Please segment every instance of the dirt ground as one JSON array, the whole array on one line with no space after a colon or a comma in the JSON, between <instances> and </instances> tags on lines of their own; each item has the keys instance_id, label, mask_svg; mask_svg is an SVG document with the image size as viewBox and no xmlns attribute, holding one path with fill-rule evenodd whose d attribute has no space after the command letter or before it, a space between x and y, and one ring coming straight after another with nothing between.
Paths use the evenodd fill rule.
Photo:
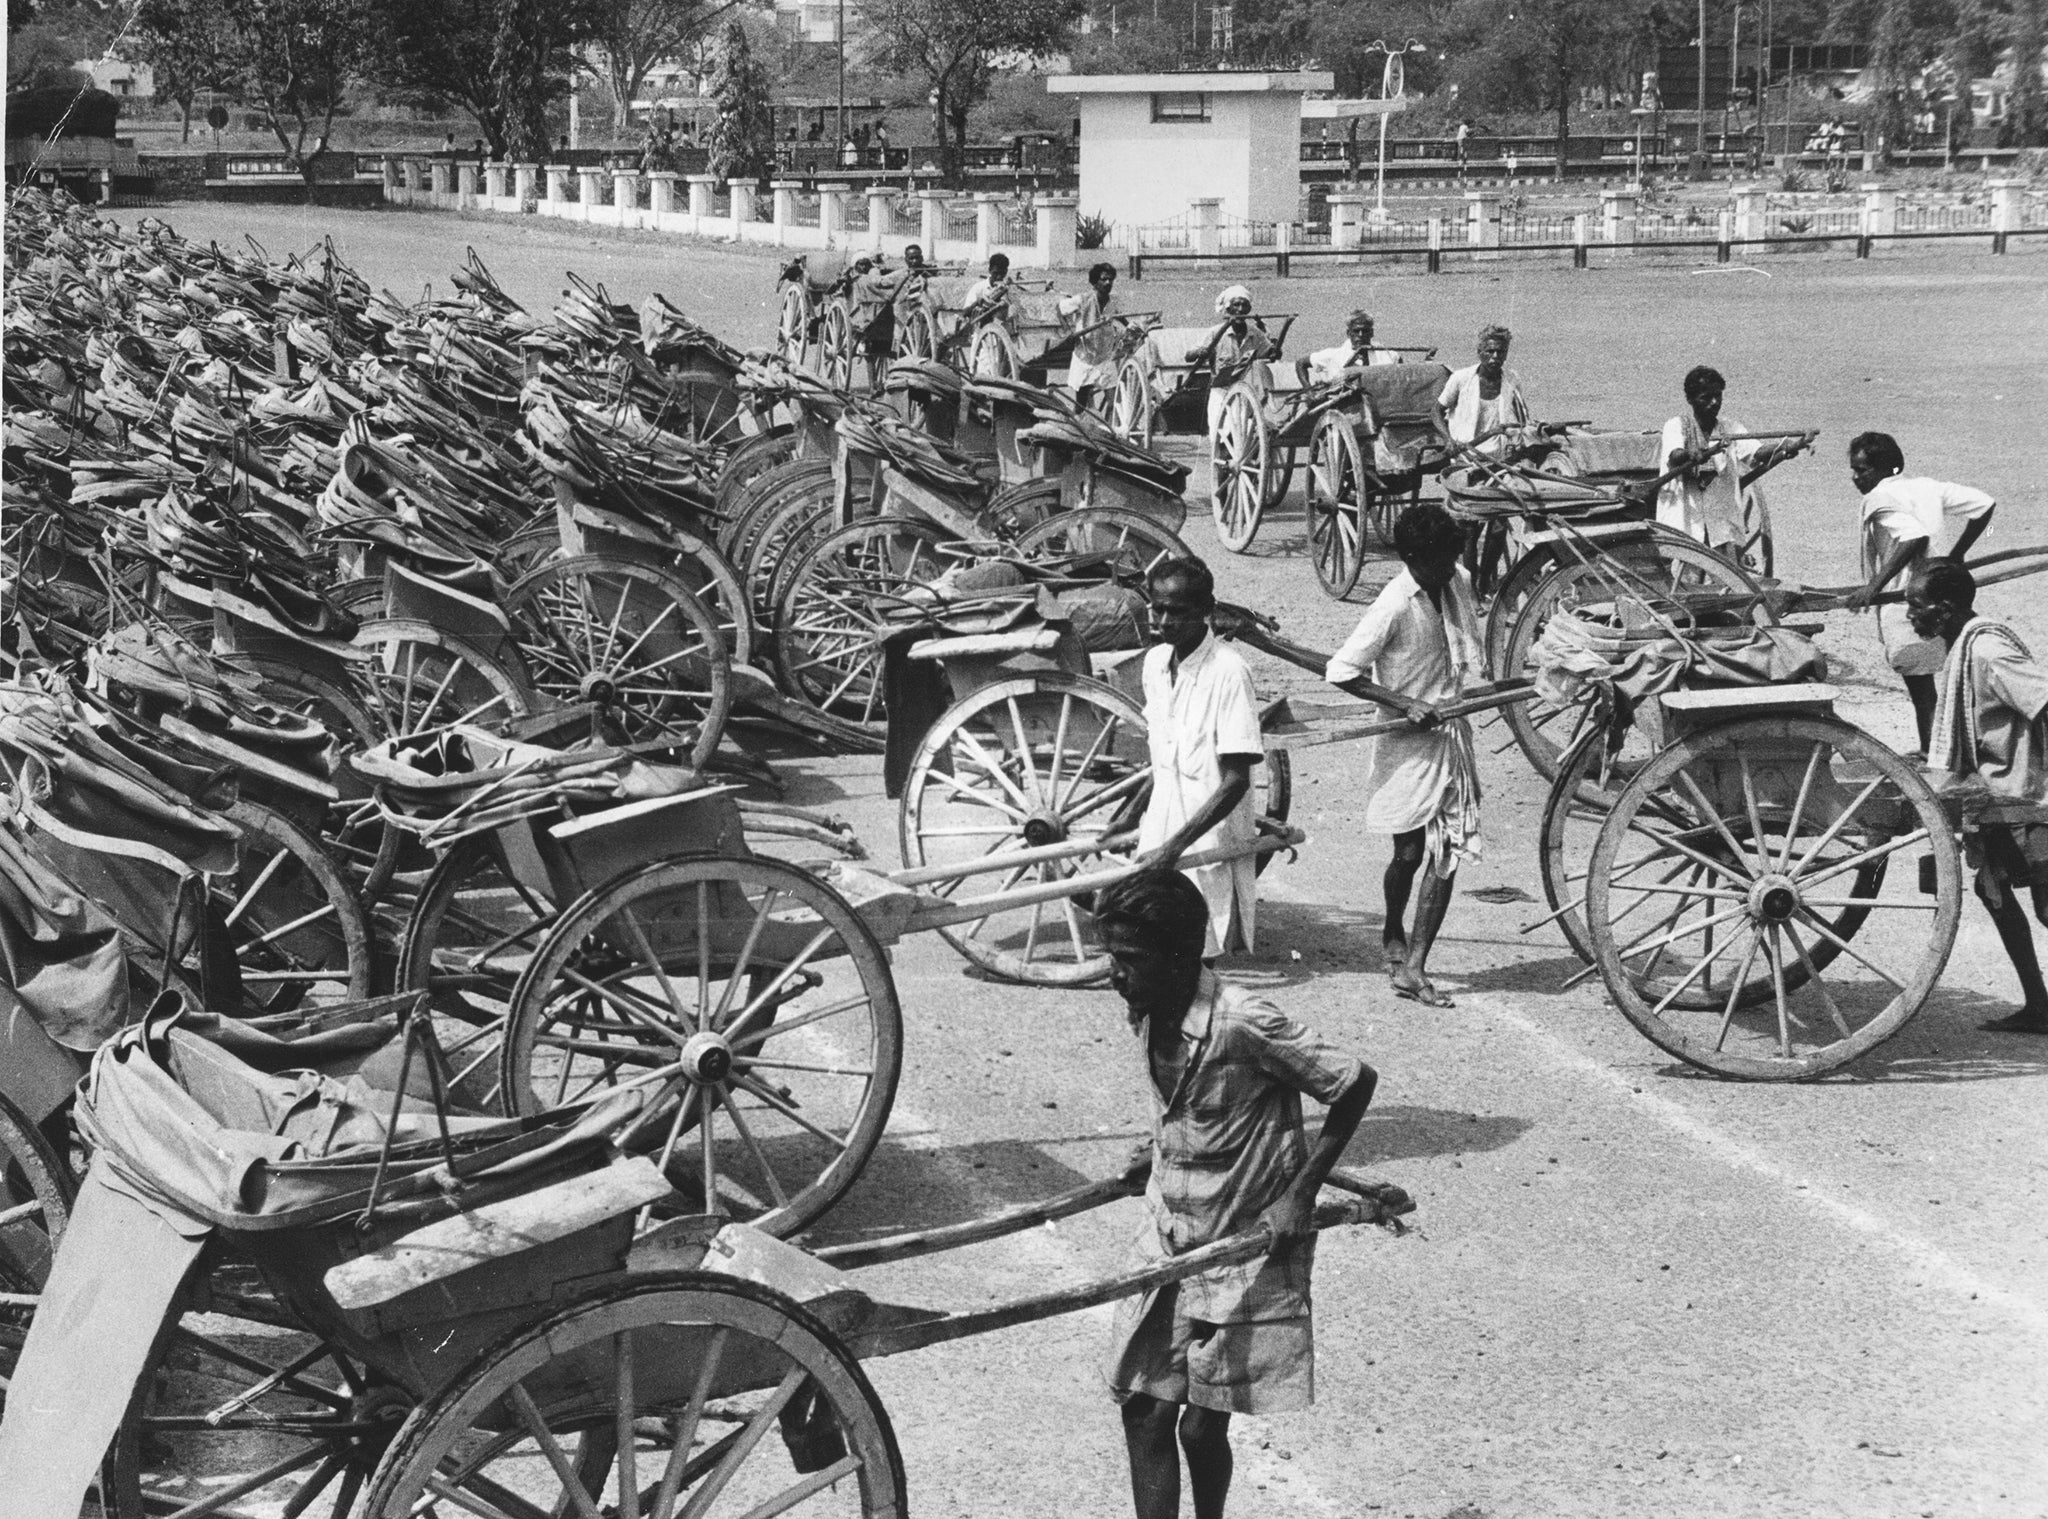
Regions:
<instances>
[{"instance_id":1,"label":"dirt ground","mask_svg":"<svg viewBox=\"0 0 2048 1519\"><path fill-rule=\"evenodd\" d=\"M1412 1190L1420 1233L1326 1236L1317 1271L1320 1401L1310 1414L1238 1421L1236 1515L1494 1519L1552 1516L2038 1516L2048 1500L2048 1042L1979 1033L1978 1020L2015 1002L2014 978L1973 902L1943 984L1907 1031L1844 1077L1798 1088L1701 1079L1637 1037L1594 984L1559 990L1577 963L1555 931L1519 932L1540 909L1474 895L1537 897L1533 834L1543 792L1518 754L1482 742L1489 850L1466 872L1434 969L1458 1006L1435 1012L1392 1000L1376 968L1384 844L1361 830L1363 750L1335 745L1297 755L1295 816L1311 842L1263 877L1258 951L1231 968L1381 1070L1380 1096L1347 1160ZM1978 249L1786 257L1721 268L1646 256L1583 272L1525 259L1427 277L1411 267L1252 283L1263 307L1302 312L1293 352L1331 341L1351 306L1368 306L1388 342L1433 343L1462 363L1482 322L1515 328L1514 363L1539 414L1650 428L1674 412L1686 368L1712 362L1730 378L1728 412L1754 428L1820 427L1819 451L1770 477L1780 573L1827 585L1854 575L1856 505L1842 456L1848 436L1871 427L1899 435L1912 471L1972 482L2000 500L1993 549L2048 539L2048 261L2037 247L2000 259ZM890 1139L833 1226L915 1225L957 1220L1114 1171L1148 1123L1140 1070L1114 998L973 982L944 943L929 937L894 954L909 1043ZM1129 1512L1118 1423L1097 1378L1106 1309L871 1365L904 1449L915 1514L1101 1519ZM655 288L741 345L768 341L774 266L761 255L495 219L186 206L158 212L189 235L256 235L275 254L329 235L372 282L412 296L475 245L515 297L542 305L572 267L632 301ZM1138 1216L1129 1205L872 1276L878 1295L964 1306L1091 1279L1115 1268ZM1242 557L1222 553L1201 516L1188 532L1229 598L1273 612L1297 641L1331 648L1360 611L1324 600L1303 557L1298 498ZM1911 724L1865 624L1837 615L1822 634L1851 717L1896 743ZM893 864L894 813L866 759L813 763L792 798L838 809ZM2048 600L2028 581L1987 592L1985 604L2048 652ZM1132 292L1179 323L1201 318L1220 279L1146 280ZM1311 682L1262 664L1274 693Z\"/></svg>"}]
</instances>

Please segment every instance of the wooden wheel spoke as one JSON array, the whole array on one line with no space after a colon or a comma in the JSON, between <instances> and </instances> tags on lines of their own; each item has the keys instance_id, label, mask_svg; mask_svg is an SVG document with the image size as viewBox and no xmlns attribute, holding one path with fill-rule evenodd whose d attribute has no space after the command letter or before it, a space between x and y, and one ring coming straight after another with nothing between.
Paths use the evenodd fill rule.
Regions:
<instances>
[{"instance_id":1,"label":"wooden wheel spoke","mask_svg":"<svg viewBox=\"0 0 2048 1519\"><path fill-rule=\"evenodd\" d=\"M1748 981L1749 974L1762 941L1760 936L1751 934L1746 952L1738 970L1731 980L1723 1008L1721 1022L1713 1048L1718 1052L1723 1048Z\"/></svg>"},{"instance_id":2,"label":"wooden wheel spoke","mask_svg":"<svg viewBox=\"0 0 2048 1519\"><path fill-rule=\"evenodd\" d=\"M573 1462L547 1425L532 1396L523 1383L515 1382L508 1388L506 1397L516 1415L562 1484L564 1497L570 1502L580 1519L605 1519L586 1490Z\"/></svg>"},{"instance_id":3,"label":"wooden wheel spoke","mask_svg":"<svg viewBox=\"0 0 2048 1519\"><path fill-rule=\"evenodd\" d=\"M1898 991L1905 990L1905 985L1888 971L1875 964L1853 947L1848 941L1837 934L1820 918L1802 906L1798 913L1807 923L1812 932L1832 945L1840 952L1849 956Z\"/></svg>"},{"instance_id":4,"label":"wooden wheel spoke","mask_svg":"<svg viewBox=\"0 0 2048 1519\"><path fill-rule=\"evenodd\" d=\"M1805 973L1808 983L1816 991L1832 1023L1843 1038L1852 1037L1852 1030L1830 991L1820 970L1814 963L1793 925L1787 921L1783 928Z\"/></svg>"}]
</instances>

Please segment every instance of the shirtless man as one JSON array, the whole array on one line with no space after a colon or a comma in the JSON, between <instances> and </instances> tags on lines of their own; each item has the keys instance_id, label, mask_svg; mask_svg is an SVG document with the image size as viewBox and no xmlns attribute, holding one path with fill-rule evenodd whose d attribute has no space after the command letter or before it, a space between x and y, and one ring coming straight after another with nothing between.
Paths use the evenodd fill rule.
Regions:
<instances>
[{"instance_id":1,"label":"shirtless man","mask_svg":"<svg viewBox=\"0 0 2048 1519\"><path fill-rule=\"evenodd\" d=\"M1961 782L1975 777L1998 803L2038 806L2048 800L2048 672L2007 625L1976 615L1974 576L1952 559L1929 559L1915 565L1907 590L1907 616L1915 633L1945 648L1929 752L1930 766ZM2048 992L2019 888L2030 891L2036 919L2048 926L2048 825L1985 819L1978 823L1971 857L1979 864L1975 890L1989 912L2020 981L2025 999L2016 1013L1980 1025L1991 1032L2048 1035Z\"/></svg>"}]
</instances>

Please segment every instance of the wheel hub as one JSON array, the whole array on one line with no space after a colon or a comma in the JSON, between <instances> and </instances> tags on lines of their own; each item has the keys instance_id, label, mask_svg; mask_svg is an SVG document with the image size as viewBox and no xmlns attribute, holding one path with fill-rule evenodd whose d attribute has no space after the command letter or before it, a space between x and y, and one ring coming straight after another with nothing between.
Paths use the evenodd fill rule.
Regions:
<instances>
[{"instance_id":1,"label":"wheel hub","mask_svg":"<svg viewBox=\"0 0 2048 1519\"><path fill-rule=\"evenodd\" d=\"M711 1032L698 1032L690 1036L683 1045L680 1058L684 1073L689 1079L700 1084L710 1084L722 1081L730 1074L733 1063L732 1048L722 1035Z\"/></svg>"},{"instance_id":2,"label":"wheel hub","mask_svg":"<svg viewBox=\"0 0 2048 1519\"><path fill-rule=\"evenodd\" d=\"M610 673L593 671L584 675L579 684L579 690L582 700L601 706L611 706L617 697L617 685Z\"/></svg>"},{"instance_id":3,"label":"wheel hub","mask_svg":"<svg viewBox=\"0 0 2048 1519\"><path fill-rule=\"evenodd\" d=\"M1039 813L1025 820L1022 831L1026 846L1034 848L1064 842L1067 836L1064 820L1053 814Z\"/></svg>"},{"instance_id":4,"label":"wheel hub","mask_svg":"<svg viewBox=\"0 0 2048 1519\"><path fill-rule=\"evenodd\" d=\"M1758 920L1771 923L1788 922L1801 907L1801 898L1795 882L1789 876L1774 873L1759 877L1750 886L1747 906L1750 914Z\"/></svg>"}]
</instances>

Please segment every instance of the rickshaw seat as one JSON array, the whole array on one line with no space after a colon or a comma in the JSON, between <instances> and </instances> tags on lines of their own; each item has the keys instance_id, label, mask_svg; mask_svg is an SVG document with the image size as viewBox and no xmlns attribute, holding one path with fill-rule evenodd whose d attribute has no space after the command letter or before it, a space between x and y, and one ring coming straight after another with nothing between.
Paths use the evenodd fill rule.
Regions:
<instances>
[{"instance_id":1,"label":"rickshaw seat","mask_svg":"<svg viewBox=\"0 0 2048 1519\"><path fill-rule=\"evenodd\" d=\"M1369 367L1359 373L1358 381L1380 424L1434 422L1437 398L1449 377L1449 370L1437 362Z\"/></svg>"},{"instance_id":2,"label":"rickshaw seat","mask_svg":"<svg viewBox=\"0 0 2048 1519\"><path fill-rule=\"evenodd\" d=\"M1662 463L1658 456L1661 435L1653 432L1571 432L1560 439L1560 450L1572 468L1566 471L1589 477L1652 477L1662 472Z\"/></svg>"}]
</instances>

